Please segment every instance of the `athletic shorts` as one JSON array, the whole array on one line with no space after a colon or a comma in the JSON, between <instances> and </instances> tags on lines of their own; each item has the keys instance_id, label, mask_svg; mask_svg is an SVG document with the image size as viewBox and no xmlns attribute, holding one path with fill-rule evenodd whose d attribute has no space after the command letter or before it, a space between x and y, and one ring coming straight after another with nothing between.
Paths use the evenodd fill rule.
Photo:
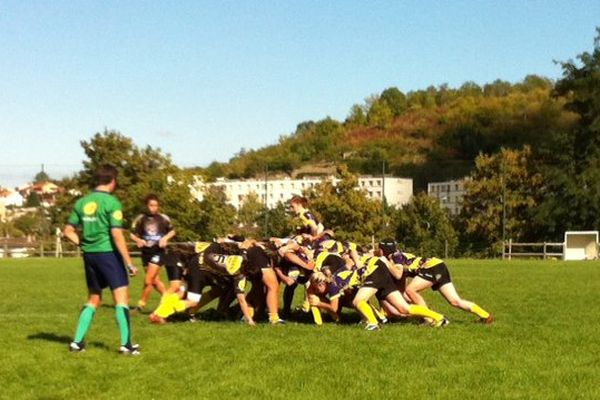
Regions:
<instances>
[{"instance_id":1,"label":"athletic shorts","mask_svg":"<svg viewBox=\"0 0 600 400\"><path fill-rule=\"evenodd\" d=\"M184 272L184 265L180 258L173 254L165 254L163 258L164 265L166 270L169 281L178 281L183 280Z\"/></svg>"},{"instance_id":2,"label":"athletic shorts","mask_svg":"<svg viewBox=\"0 0 600 400\"><path fill-rule=\"evenodd\" d=\"M165 265L165 250L161 248L151 248L147 249L143 249L141 254L142 264L145 268L151 263L160 267L161 266Z\"/></svg>"},{"instance_id":3,"label":"athletic shorts","mask_svg":"<svg viewBox=\"0 0 600 400\"><path fill-rule=\"evenodd\" d=\"M128 285L128 277L125 266L121 257L118 253L110 252L105 253L84 253L83 257L87 286L90 292L95 293L99 293L105 288L109 286L111 290Z\"/></svg>"},{"instance_id":4,"label":"athletic shorts","mask_svg":"<svg viewBox=\"0 0 600 400\"><path fill-rule=\"evenodd\" d=\"M432 287L433 290L438 290L443 286L447 284L452 282L450 274L447 267L444 262L433 267L425 269L419 270L416 275L422 278L435 284Z\"/></svg>"},{"instance_id":5,"label":"athletic shorts","mask_svg":"<svg viewBox=\"0 0 600 400\"><path fill-rule=\"evenodd\" d=\"M364 282L362 286L369 287L377 289L376 297L380 300L384 299L391 293L398 290L388 269L384 262L378 261L378 266L370 275L366 277Z\"/></svg>"}]
</instances>

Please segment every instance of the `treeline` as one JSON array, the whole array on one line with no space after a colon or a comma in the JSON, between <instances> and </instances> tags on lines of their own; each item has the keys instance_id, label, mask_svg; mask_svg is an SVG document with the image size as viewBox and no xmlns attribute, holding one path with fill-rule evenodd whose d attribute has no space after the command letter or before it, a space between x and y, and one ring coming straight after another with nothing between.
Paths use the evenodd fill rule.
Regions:
<instances>
[{"instance_id":1,"label":"treeline","mask_svg":"<svg viewBox=\"0 0 600 400\"><path fill-rule=\"evenodd\" d=\"M290 173L306 164L329 163L347 165L351 172L363 174L379 174L384 169L391 174L414 178L416 190L423 190L428 182L458 178L466 175L473 169L475 159L480 152L488 154L496 153L503 147L518 148L526 144L536 146L545 141L552 132L572 130L579 116L564 107L567 99L557 93L553 81L532 75L515 84L500 80L481 86L470 81L455 89L443 85L406 93L394 87L384 90L381 94L369 97L364 104L355 104L344 122L328 118L316 122L310 121L300 123L294 133L280 138L277 144L256 150L242 150L227 163L214 162L203 171L210 177L248 178L261 174L267 169L274 172Z\"/></svg>"},{"instance_id":2,"label":"treeline","mask_svg":"<svg viewBox=\"0 0 600 400\"><path fill-rule=\"evenodd\" d=\"M480 87L470 82L455 90L444 86L404 94L393 87L355 107L343 123L330 119L301 123L292 135L281 137L278 144L257 150L242 151L227 163L214 163L206 168L183 170L174 165L168 156L153 147L139 148L128 138L115 131L104 131L81 143L87 157L82 172L60 184L81 190L90 184L91 173L98 164L107 162L116 165L120 170L118 195L123 201L126 215L130 218L143 210L142 197L152 191L161 195L164 211L172 217L177 227L179 240L208 239L227 232L239 232L257 237L287 235L296 225L286 214L285 203L271 210L266 210L256 196L249 196L239 211L228 205L223 192L217 188L207 188L201 203L188 195L197 174L208 180L217 176L251 177L265 170L291 172L302 165L323 161L335 164L343 181L337 188L325 183L306 194L312 201L312 210L343 238L368 243L374 237L394 236L404 248L428 255L499 255L502 239L533 241L561 241L565 230L600 230L600 30L592 52L579 55L577 61L562 62L563 77L555 82L532 75L517 84L498 81ZM357 173L379 173L384 163L388 172L403 176L410 176L422 182L469 176L461 215L452 219L436 201L418 192L407 206L398 209L370 200L361 192L354 190ZM74 199L67 191L50 213L54 225L63 225Z\"/></svg>"}]
</instances>

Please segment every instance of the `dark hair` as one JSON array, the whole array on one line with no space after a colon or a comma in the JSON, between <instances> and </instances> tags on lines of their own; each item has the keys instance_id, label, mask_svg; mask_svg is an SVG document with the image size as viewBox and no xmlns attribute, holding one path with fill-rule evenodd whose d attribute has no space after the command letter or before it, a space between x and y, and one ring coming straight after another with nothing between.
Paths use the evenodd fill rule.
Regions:
<instances>
[{"instance_id":1,"label":"dark hair","mask_svg":"<svg viewBox=\"0 0 600 400\"><path fill-rule=\"evenodd\" d=\"M294 195L290 201L290 203L294 203L299 204L303 207L306 208L308 205L308 199L304 197L296 195L295 197Z\"/></svg>"},{"instance_id":2,"label":"dark hair","mask_svg":"<svg viewBox=\"0 0 600 400\"><path fill-rule=\"evenodd\" d=\"M96 169L94 176L95 184L98 185L105 185L110 184L112 180L117 178L118 173L117 169L113 166L108 164L104 164Z\"/></svg>"},{"instance_id":3,"label":"dark hair","mask_svg":"<svg viewBox=\"0 0 600 400\"><path fill-rule=\"evenodd\" d=\"M386 257L391 254L396 252L397 247L396 243L394 239L383 239L379 244L379 248L383 253Z\"/></svg>"},{"instance_id":4,"label":"dark hair","mask_svg":"<svg viewBox=\"0 0 600 400\"><path fill-rule=\"evenodd\" d=\"M145 196L144 200L144 204L146 205L151 201L155 201L159 203L160 203L159 197L155 194L149 194Z\"/></svg>"}]
</instances>

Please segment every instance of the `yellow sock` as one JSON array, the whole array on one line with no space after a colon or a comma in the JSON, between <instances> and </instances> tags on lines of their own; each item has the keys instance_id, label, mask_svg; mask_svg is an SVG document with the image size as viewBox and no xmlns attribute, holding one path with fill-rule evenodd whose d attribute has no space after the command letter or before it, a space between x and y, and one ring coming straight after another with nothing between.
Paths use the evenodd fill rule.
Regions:
<instances>
[{"instance_id":1,"label":"yellow sock","mask_svg":"<svg viewBox=\"0 0 600 400\"><path fill-rule=\"evenodd\" d=\"M147 305L146 304L144 301L140 300L139 300L137 304L138 307L143 308Z\"/></svg>"},{"instance_id":2,"label":"yellow sock","mask_svg":"<svg viewBox=\"0 0 600 400\"><path fill-rule=\"evenodd\" d=\"M269 313L269 320L272 324L273 323L279 322L280 319L278 313Z\"/></svg>"},{"instance_id":3,"label":"yellow sock","mask_svg":"<svg viewBox=\"0 0 600 400\"><path fill-rule=\"evenodd\" d=\"M313 307L315 306L311 307L310 308L310 309L312 313L314 321L317 325L322 325L322 318L321 313L318 307Z\"/></svg>"},{"instance_id":4,"label":"yellow sock","mask_svg":"<svg viewBox=\"0 0 600 400\"><path fill-rule=\"evenodd\" d=\"M431 310L426 307L417 305L410 305L409 308L409 314L412 315L430 318L437 322L442 320L443 316L440 314Z\"/></svg>"},{"instance_id":5,"label":"yellow sock","mask_svg":"<svg viewBox=\"0 0 600 400\"><path fill-rule=\"evenodd\" d=\"M372 308L367 302L363 300L358 303L356 307L359 311L367 320L368 324L376 325L378 322L375 316Z\"/></svg>"},{"instance_id":6,"label":"yellow sock","mask_svg":"<svg viewBox=\"0 0 600 400\"><path fill-rule=\"evenodd\" d=\"M487 319L488 318L490 314L486 311L484 310L476 304L473 304L470 311L478 316L483 319Z\"/></svg>"},{"instance_id":7,"label":"yellow sock","mask_svg":"<svg viewBox=\"0 0 600 400\"><path fill-rule=\"evenodd\" d=\"M252 306L248 306L248 311L251 318L254 318L255 311L253 307Z\"/></svg>"}]
</instances>

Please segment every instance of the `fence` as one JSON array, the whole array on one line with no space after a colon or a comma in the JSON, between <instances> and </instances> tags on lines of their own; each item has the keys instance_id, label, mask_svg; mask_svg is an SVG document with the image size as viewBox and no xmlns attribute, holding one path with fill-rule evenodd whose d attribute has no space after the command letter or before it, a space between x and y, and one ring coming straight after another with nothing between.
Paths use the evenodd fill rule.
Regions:
<instances>
[{"instance_id":1,"label":"fence","mask_svg":"<svg viewBox=\"0 0 600 400\"><path fill-rule=\"evenodd\" d=\"M547 242L537 243L516 243L510 239L503 243L502 259L510 260L514 257L540 257L545 260L549 257L558 257L562 258L563 256L564 243ZM561 252L553 251L549 251L549 249L556 249L560 248ZM522 249L524 250L531 249L531 251L515 251L515 249Z\"/></svg>"}]
</instances>

